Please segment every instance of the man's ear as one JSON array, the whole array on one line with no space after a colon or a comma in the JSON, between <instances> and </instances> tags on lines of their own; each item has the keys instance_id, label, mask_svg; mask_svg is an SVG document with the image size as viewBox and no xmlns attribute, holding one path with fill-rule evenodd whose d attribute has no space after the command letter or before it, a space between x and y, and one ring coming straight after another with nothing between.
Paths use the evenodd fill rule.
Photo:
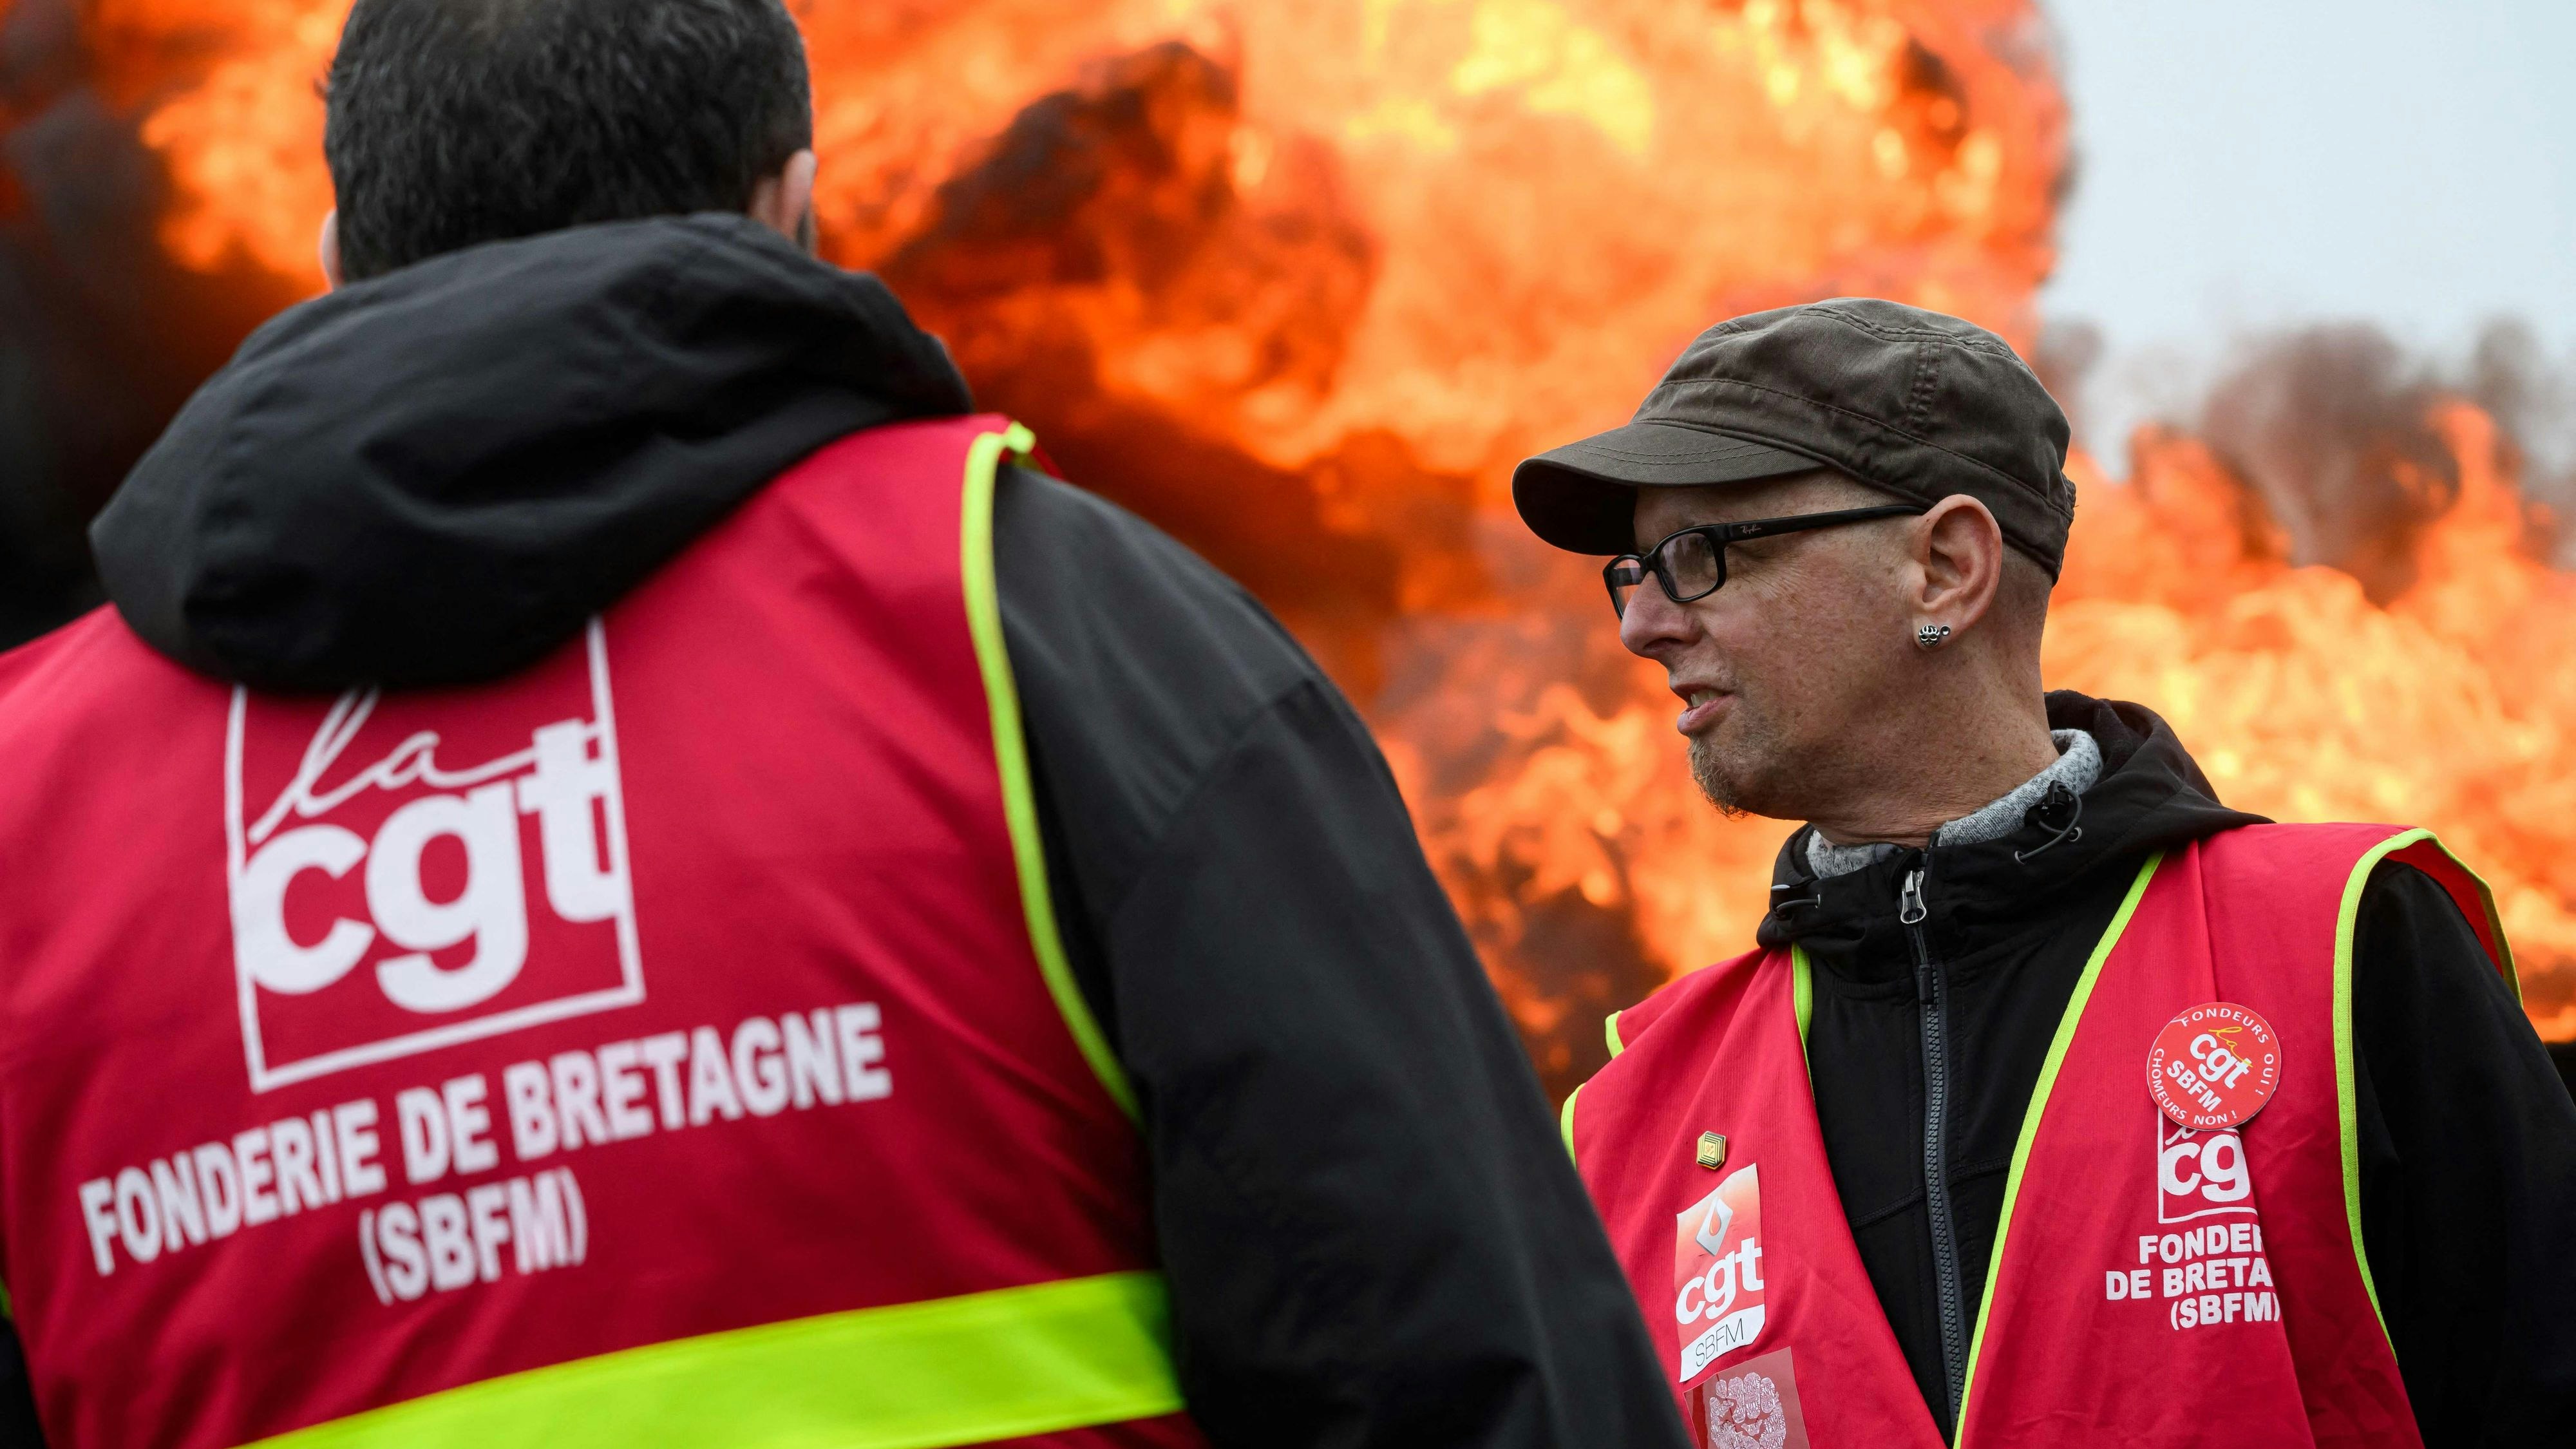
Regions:
<instances>
[{"instance_id":1,"label":"man's ear","mask_svg":"<svg viewBox=\"0 0 2576 1449\"><path fill-rule=\"evenodd\" d=\"M1950 495L1925 513L1917 537L1917 555L1922 581L1920 596L1911 601L1921 623L1944 624L1963 634L1987 615L2002 578L2005 545L1998 525L1984 504L1967 495Z\"/></svg>"},{"instance_id":2,"label":"man's ear","mask_svg":"<svg viewBox=\"0 0 2576 1449\"><path fill-rule=\"evenodd\" d=\"M318 244L318 258L321 271L328 287L336 291L345 284L339 237L338 213L335 207L324 218L319 229Z\"/></svg>"},{"instance_id":3,"label":"man's ear","mask_svg":"<svg viewBox=\"0 0 2576 1449\"><path fill-rule=\"evenodd\" d=\"M819 164L817 154L809 148L797 151L777 173L756 183L747 211L750 216L790 240L811 249L813 243L811 220L814 188Z\"/></svg>"}]
</instances>

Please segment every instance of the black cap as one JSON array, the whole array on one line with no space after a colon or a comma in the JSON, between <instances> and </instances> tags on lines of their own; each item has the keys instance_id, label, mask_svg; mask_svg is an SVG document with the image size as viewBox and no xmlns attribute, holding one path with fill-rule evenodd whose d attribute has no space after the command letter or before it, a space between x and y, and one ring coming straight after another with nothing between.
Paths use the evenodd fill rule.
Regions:
<instances>
[{"instance_id":1,"label":"black cap","mask_svg":"<svg viewBox=\"0 0 2576 1449\"><path fill-rule=\"evenodd\" d=\"M2033 373L2000 337L1957 318L1879 299L1843 298L1741 316L1710 328L1690 345L1626 426L1551 450L1518 465L1512 486L1520 515L1544 541L1572 551L1610 556L1632 550L1634 488L1745 483L1828 467L1902 499L1929 504L1956 493L1978 498L1994 514L2007 541L2057 575L2073 515L2073 491L2063 467L2070 434L2064 414Z\"/></svg>"}]
</instances>

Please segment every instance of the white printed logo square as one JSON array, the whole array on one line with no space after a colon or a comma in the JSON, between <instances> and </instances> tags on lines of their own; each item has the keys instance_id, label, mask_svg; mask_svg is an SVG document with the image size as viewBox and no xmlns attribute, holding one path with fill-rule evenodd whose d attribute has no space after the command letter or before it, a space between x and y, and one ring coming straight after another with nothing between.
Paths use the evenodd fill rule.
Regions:
<instances>
[{"instance_id":1,"label":"white printed logo square","mask_svg":"<svg viewBox=\"0 0 2576 1449\"><path fill-rule=\"evenodd\" d=\"M468 691L352 692L330 702L234 692L228 721L225 802L233 960L247 1064L254 1091L644 1000L615 722L602 626L594 619L583 642L505 684Z\"/></svg>"}]
</instances>

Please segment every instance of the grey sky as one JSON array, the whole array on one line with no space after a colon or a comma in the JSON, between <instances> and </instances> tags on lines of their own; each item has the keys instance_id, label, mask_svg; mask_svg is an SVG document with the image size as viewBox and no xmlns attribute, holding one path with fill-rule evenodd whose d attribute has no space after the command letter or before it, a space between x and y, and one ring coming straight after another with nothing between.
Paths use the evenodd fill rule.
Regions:
<instances>
[{"instance_id":1,"label":"grey sky","mask_svg":"<svg viewBox=\"0 0 2576 1449\"><path fill-rule=\"evenodd\" d=\"M2087 318L2103 327L2112 352L2089 398L2102 437L2165 395L2191 396L2230 334L2321 317L2375 320L2417 347L2456 355L2483 319L2506 312L2528 320L2553 354L2576 345L2576 2L2536 0L2043 0L2061 33L2082 173L2062 229L2060 267L2042 297L2051 318Z\"/></svg>"}]
</instances>

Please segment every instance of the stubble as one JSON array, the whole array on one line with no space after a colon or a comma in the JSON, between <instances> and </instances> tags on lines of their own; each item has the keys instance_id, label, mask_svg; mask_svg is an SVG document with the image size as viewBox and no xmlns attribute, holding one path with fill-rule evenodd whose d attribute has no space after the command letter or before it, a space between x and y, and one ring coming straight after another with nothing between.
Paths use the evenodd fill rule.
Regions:
<instances>
[{"instance_id":1,"label":"stubble","mask_svg":"<svg viewBox=\"0 0 2576 1449\"><path fill-rule=\"evenodd\" d=\"M1690 738L1687 757L1695 783L1711 805L1729 820L1760 813L1762 800L1775 792L1763 788L1777 766L1776 740L1762 721L1742 707L1718 728Z\"/></svg>"}]
</instances>

